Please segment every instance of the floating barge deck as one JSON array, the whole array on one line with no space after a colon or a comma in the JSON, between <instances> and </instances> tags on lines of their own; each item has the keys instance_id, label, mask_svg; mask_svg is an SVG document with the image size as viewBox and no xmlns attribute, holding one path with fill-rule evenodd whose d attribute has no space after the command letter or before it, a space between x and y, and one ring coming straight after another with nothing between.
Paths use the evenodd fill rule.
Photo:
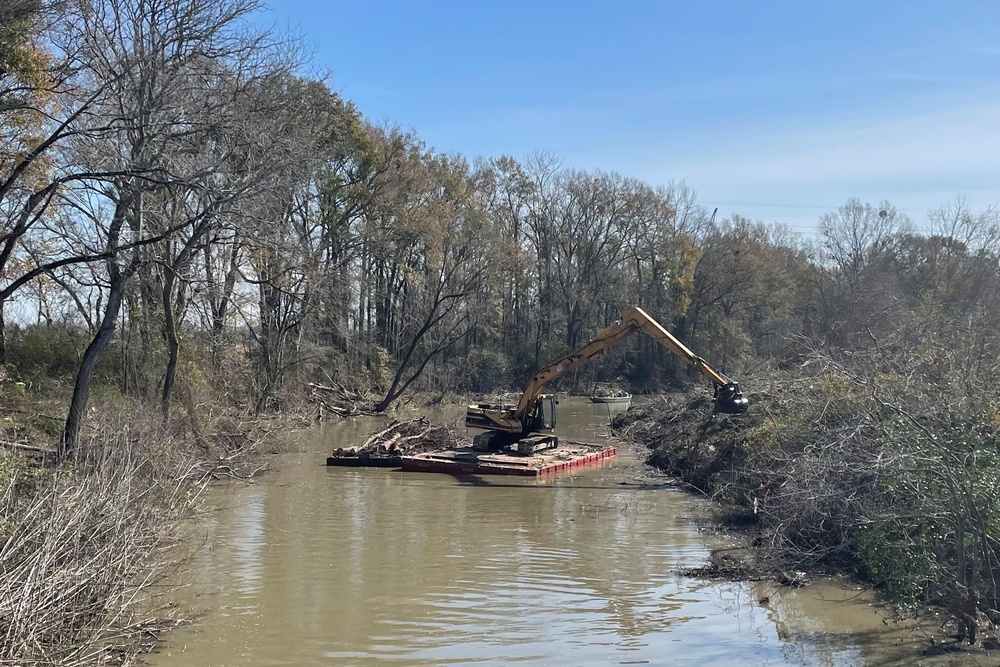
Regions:
<instances>
[{"instance_id":1,"label":"floating barge deck","mask_svg":"<svg viewBox=\"0 0 1000 667\"><path fill-rule=\"evenodd\" d=\"M401 467L404 472L432 472L450 474L540 476L552 474L598 463L617 456L617 450L614 446L581 444L565 442L553 449L549 449L529 455L503 452L482 452L467 448L444 449L401 457Z\"/></svg>"}]
</instances>

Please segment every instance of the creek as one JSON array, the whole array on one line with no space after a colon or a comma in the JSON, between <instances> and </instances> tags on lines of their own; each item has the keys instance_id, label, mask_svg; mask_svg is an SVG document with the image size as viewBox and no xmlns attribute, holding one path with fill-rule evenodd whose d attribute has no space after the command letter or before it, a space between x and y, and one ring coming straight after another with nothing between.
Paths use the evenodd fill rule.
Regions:
<instances>
[{"instance_id":1,"label":"creek","mask_svg":"<svg viewBox=\"0 0 1000 667\"><path fill-rule=\"evenodd\" d=\"M319 665L341 666L464 665L836 665L982 664L983 655L923 656L925 633L909 624L887 622L866 592L827 583L789 589L772 583L722 582L688 577L682 572L705 564L713 549L727 547L726 540L713 534L708 502L672 486L626 449L610 464L543 481L508 477L467 477L373 469L327 468L323 462L333 447L356 445L383 423L372 417L331 422L301 435L298 451L279 456L272 472L251 484L229 483L212 488L208 503L214 507L191 525L194 553L173 596L182 614L197 620L165 635L163 648L146 659L155 667ZM575 441L601 442L609 438L609 407L574 398L561 400L558 433ZM457 422L462 410L417 411L435 421Z\"/></svg>"}]
</instances>

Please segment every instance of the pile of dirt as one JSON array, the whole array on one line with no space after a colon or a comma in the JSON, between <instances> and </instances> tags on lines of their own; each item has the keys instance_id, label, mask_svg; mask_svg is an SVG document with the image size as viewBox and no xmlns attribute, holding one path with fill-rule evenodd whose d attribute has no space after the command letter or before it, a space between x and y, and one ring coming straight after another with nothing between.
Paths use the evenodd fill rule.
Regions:
<instances>
[{"instance_id":1,"label":"pile of dirt","mask_svg":"<svg viewBox=\"0 0 1000 667\"><path fill-rule=\"evenodd\" d=\"M453 427L432 424L424 417L401 422L396 420L389 423L387 427L369 437L362 443L355 447L335 449L332 457L387 458L416 454L427 451L460 446L459 436Z\"/></svg>"}]
</instances>

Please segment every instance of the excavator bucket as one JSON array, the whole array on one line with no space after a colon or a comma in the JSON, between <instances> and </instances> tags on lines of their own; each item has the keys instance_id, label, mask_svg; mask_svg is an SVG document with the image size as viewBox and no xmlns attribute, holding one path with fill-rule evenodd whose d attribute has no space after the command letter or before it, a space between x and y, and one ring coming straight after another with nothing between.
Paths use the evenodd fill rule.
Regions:
<instances>
[{"instance_id":1,"label":"excavator bucket","mask_svg":"<svg viewBox=\"0 0 1000 667\"><path fill-rule=\"evenodd\" d=\"M732 382L724 386L717 386L715 394L715 411L727 414L741 414L746 412L749 406L748 401L743 395L739 388L738 383Z\"/></svg>"}]
</instances>

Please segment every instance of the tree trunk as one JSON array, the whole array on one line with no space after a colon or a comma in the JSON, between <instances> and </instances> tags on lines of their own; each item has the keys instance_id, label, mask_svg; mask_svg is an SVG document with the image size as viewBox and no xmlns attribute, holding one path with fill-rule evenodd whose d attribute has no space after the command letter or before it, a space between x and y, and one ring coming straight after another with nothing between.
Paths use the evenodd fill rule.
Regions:
<instances>
[{"instance_id":1,"label":"tree trunk","mask_svg":"<svg viewBox=\"0 0 1000 667\"><path fill-rule=\"evenodd\" d=\"M111 277L110 288L103 318L96 334L83 356L76 380L63 435L59 444L58 459L63 461L72 459L78 444L78 438L88 400L96 364L113 337L124 294L126 278L113 263L109 262Z\"/></svg>"},{"instance_id":2,"label":"tree trunk","mask_svg":"<svg viewBox=\"0 0 1000 667\"><path fill-rule=\"evenodd\" d=\"M171 269L164 272L162 292L162 305L164 313L164 331L167 344L168 356L161 394L161 406L164 422L169 421L172 388L175 380L179 354L179 344L176 320L174 316L174 306L172 302L172 295L175 278L175 274Z\"/></svg>"},{"instance_id":3,"label":"tree trunk","mask_svg":"<svg viewBox=\"0 0 1000 667\"><path fill-rule=\"evenodd\" d=\"M259 395L255 410L258 415L272 407L274 403L275 389L278 380L275 376L274 371L279 365L273 359L278 352L277 348L276 333L278 316L278 304L274 294L277 290L268 285L266 280L262 280L259 287L260 321L260 333L258 337L260 352L258 375Z\"/></svg>"},{"instance_id":4,"label":"tree trunk","mask_svg":"<svg viewBox=\"0 0 1000 667\"><path fill-rule=\"evenodd\" d=\"M57 460L64 461L72 459L77 448L79 434L89 397L89 393L97 363L113 337L123 301L128 278L138 265L138 247L132 250L132 261L124 272L113 258L106 262L109 281L109 290L102 321L92 341L85 351L77 375L64 429L57 452ZM116 203L115 212L108 233L108 250L117 249L121 229L130 210L134 209L141 227L142 208L141 203L126 195Z\"/></svg>"},{"instance_id":5,"label":"tree trunk","mask_svg":"<svg viewBox=\"0 0 1000 667\"><path fill-rule=\"evenodd\" d=\"M6 329L4 312L5 306L5 301L0 301L0 364L7 364L6 332Z\"/></svg>"}]
</instances>

